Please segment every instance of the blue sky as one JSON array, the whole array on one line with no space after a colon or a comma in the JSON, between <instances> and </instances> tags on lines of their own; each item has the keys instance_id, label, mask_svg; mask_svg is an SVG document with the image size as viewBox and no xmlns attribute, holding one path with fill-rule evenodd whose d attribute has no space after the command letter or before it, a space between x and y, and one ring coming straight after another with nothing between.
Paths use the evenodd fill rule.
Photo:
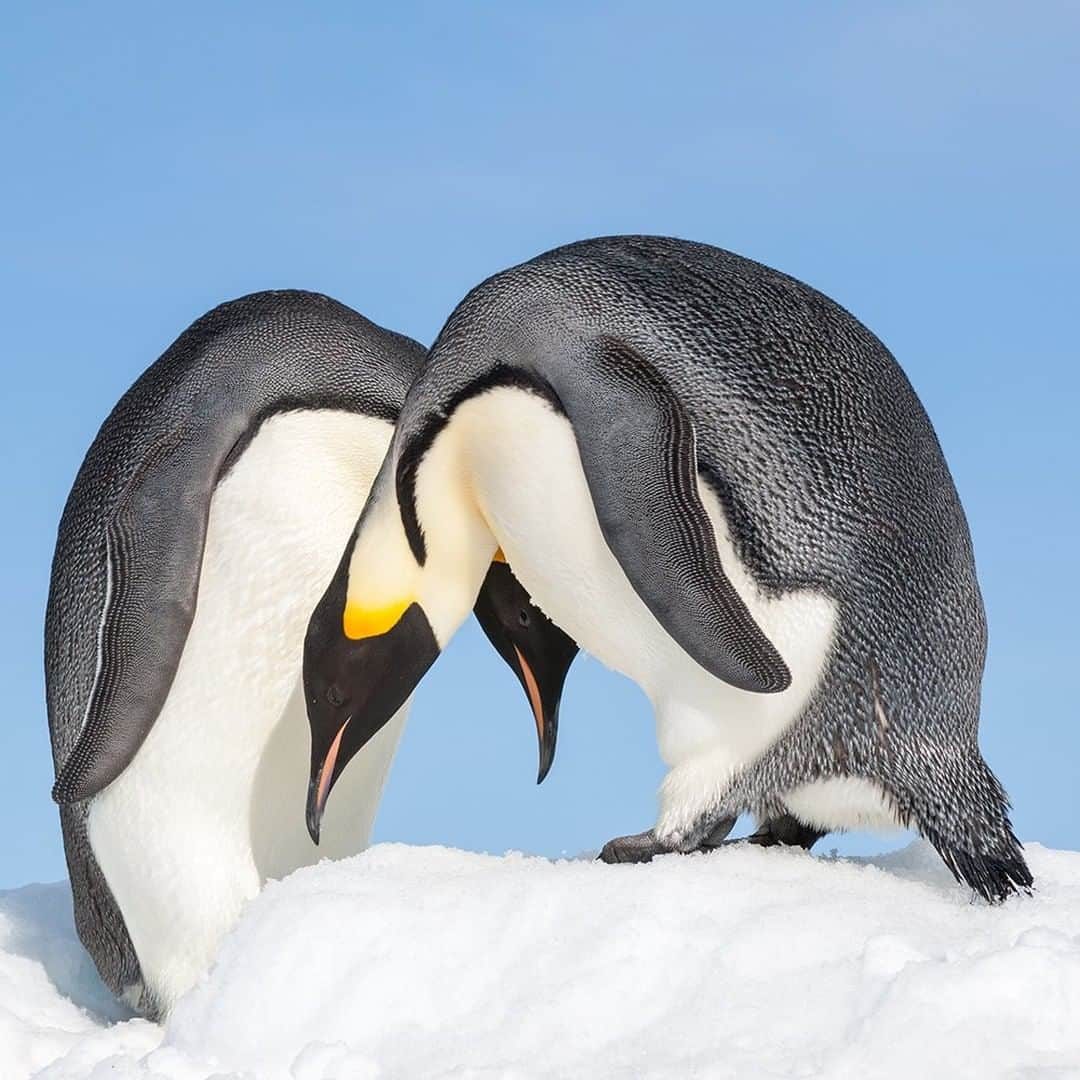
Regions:
<instances>
[{"instance_id":1,"label":"blue sky","mask_svg":"<svg viewBox=\"0 0 1080 1080\"><path fill-rule=\"evenodd\" d=\"M5 518L0 544L4 610L0 658L8 711L0 730L0 886L63 875L42 693L41 626L56 522L83 452L119 394L195 317L222 300L258 289L293 286L326 291L381 323L429 343L457 300L486 275L566 241L619 231L672 234L722 245L801 277L848 307L886 341L908 373L934 421L970 519L992 632L981 736L984 752L1011 792L1021 837L1080 849L1080 710L1069 678L1079 667L1077 337L1080 13L1071 3L842 4L276 4L255 4L15 4L6 8L0 102L5 167L0 175L4 417L0 438ZM566 691L555 770L537 790L532 726L516 683L470 626L422 684L376 830L379 838L555 853L579 851L651 823L661 771L642 694L592 661L577 664Z\"/></svg>"}]
</instances>

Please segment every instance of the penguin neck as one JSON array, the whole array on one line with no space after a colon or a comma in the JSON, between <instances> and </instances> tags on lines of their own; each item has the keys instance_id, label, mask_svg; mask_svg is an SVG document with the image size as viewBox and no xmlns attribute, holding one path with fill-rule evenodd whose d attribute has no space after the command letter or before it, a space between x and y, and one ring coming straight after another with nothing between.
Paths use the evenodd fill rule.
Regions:
<instances>
[{"instance_id":1,"label":"penguin neck","mask_svg":"<svg viewBox=\"0 0 1080 1080\"><path fill-rule=\"evenodd\" d=\"M478 506L462 459L462 438L467 429L455 423L445 425L425 448L413 470L414 479L404 495L398 482L401 450L395 446L385 461L365 507L349 558L345 604L359 612L402 612L415 602L423 611L441 650L471 611L498 545ZM414 523L411 529L405 525L407 517Z\"/></svg>"},{"instance_id":2,"label":"penguin neck","mask_svg":"<svg viewBox=\"0 0 1080 1080\"><path fill-rule=\"evenodd\" d=\"M421 575L421 602L442 648L471 611L498 545L478 502L465 455L472 431L470 426L450 424L435 439L425 456L416 480L415 499L425 533L434 539L426 547Z\"/></svg>"}]
</instances>

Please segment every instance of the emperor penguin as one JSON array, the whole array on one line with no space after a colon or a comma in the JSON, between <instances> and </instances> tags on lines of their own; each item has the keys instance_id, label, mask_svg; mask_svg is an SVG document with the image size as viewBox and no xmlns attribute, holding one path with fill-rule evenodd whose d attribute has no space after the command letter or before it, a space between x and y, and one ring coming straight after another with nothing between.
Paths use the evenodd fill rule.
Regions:
<instances>
[{"instance_id":1,"label":"emperor penguin","mask_svg":"<svg viewBox=\"0 0 1080 1080\"><path fill-rule=\"evenodd\" d=\"M670 238L625 236L575 242L498 274L475 288L450 315L402 409L390 448L331 584L314 612L305 643L304 674L316 779L329 746L345 740L354 751L379 732L393 709L368 707L369 687L406 662L418 678L468 613L497 548L535 604L571 641L642 686L654 709L659 749L667 767L653 829L606 844L605 861L646 861L656 854L720 846L741 811L757 816L755 843L810 845L827 831L912 825L934 845L954 875L993 902L1033 883L1008 817L1007 796L979 752L977 730L987 633L967 522L930 421L901 368L878 338L830 298L785 274L713 246Z\"/></svg>"},{"instance_id":2,"label":"emperor penguin","mask_svg":"<svg viewBox=\"0 0 1080 1080\"><path fill-rule=\"evenodd\" d=\"M105 421L78 474L60 523L46 617L45 646L47 702L61 820L79 934L106 984L141 1014L160 1019L211 964L221 939L263 883L320 858L350 855L365 847L408 707L400 700L351 770L315 844L297 812L306 799L310 752L300 674L304 631L313 607L329 581L390 440L398 410L427 353L421 344L375 325L330 297L298 291L261 292L221 305L194 323L136 382ZM535 633L543 636L545 655L559 638L508 571L498 567L483 590L485 627L506 654L496 609L512 622L514 668L523 680Z\"/></svg>"}]
</instances>

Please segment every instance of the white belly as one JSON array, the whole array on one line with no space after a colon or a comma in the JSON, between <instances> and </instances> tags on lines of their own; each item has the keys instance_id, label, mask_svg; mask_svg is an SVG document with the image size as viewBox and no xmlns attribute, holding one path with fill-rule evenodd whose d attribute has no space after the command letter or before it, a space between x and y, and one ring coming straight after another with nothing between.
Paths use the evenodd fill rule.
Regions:
<instances>
[{"instance_id":1,"label":"white belly","mask_svg":"<svg viewBox=\"0 0 1080 1080\"><path fill-rule=\"evenodd\" d=\"M827 832L847 829L892 830L902 827L882 787L867 779L855 777L836 777L804 785L784 793L783 799L791 813L803 822Z\"/></svg>"},{"instance_id":2,"label":"white belly","mask_svg":"<svg viewBox=\"0 0 1080 1080\"><path fill-rule=\"evenodd\" d=\"M784 693L765 695L741 691L709 675L666 632L633 589L601 534L570 423L535 396L515 389L497 389L460 406L458 417L472 426L473 438L467 440L478 502L506 558L537 604L587 651L640 685L655 707L659 752L671 769L662 788L658 832L673 839L719 802L733 774L767 749L802 712L823 671L833 634L837 607L831 598L808 589L773 598L762 595L731 545L729 529L717 499L703 482L698 487L714 528L722 565L755 619L788 663L792 684Z\"/></svg>"},{"instance_id":3,"label":"white belly","mask_svg":"<svg viewBox=\"0 0 1080 1080\"><path fill-rule=\"evenodd\" d=\"M213 497L195 616L169 697L142 748L120 777L92 801L89 816L90 843L124 917L148 985L166 1009L210 967L221 938L265 881L320 859L356 853L367 844L382 788L405 718L407 704L354 759L337 784L324 818L321 846L313 845L304 826L310 747L301 683L302 645L308 617L332 576L393 432L390 423L342 412L313 411L282 414L267 421Z\"/></svg>"}]
</instances>

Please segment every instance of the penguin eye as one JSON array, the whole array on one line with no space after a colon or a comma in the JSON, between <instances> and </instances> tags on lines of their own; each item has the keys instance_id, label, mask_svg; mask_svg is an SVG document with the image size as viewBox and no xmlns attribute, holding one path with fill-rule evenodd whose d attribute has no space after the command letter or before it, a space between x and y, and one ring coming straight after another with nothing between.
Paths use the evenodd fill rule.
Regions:
<instances>
[{"instance_id":1,"label":"penguin eye","mask_svg":"<svg viewBox=\"0 0 1080 1080\"><path fill-rule=\"evenodd\" d=\"M522 608L519 612L519 623L523 628L527 628L530 623L530 615L528 609Z\"/></svg>"},{"instance_id":2,"label":"penguin eye","mask_svg":"<svg viewBox=\"0 0 1080 1080\"><path fill-rule=\"evenodd\" d=\"M344 703L344 698L340 690L336 684L331 684L327 687L326 694L326 698L329 704L336 708L341 707Z\"/></svg>"}]
</instances>

